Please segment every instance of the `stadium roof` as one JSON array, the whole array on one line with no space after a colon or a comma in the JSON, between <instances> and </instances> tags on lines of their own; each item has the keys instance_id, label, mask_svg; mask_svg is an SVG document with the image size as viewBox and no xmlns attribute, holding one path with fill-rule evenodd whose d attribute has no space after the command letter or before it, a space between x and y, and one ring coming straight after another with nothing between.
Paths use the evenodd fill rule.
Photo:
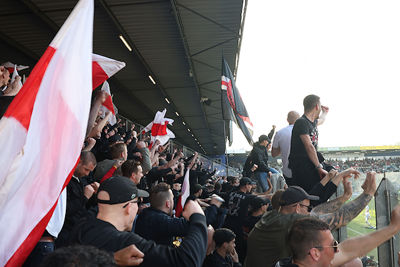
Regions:
<instances>
[{"instance_id":1,"label":"stadium roof","mask_svg":"<svg viewBox=\"0 0 400 267\"><path fill-rule=\"evenodd\" d=\"M235 74L237 67L247 0L157 0L95 0L93 52L107 57L126 62L126 67L109 80L114 99L120 114L140 124L145 125L152 121L157 110L168 109L167 117L175 119L175 123L171 128L179 142L196 150L210 154L223 154L225 150L225 142L220 101L221 57L223 53ZM2 0L0 14L0 62L10 61L14 63L33 66L45 50L77 2L77 0ZM132 49L131 53L119 38L121 34ZM202 97L212 100L210 105L199 102ZM71 86L80 86L75 83L71 77ZM154 85L149 76L155 81Z\"/></svg>"}]
</instances>

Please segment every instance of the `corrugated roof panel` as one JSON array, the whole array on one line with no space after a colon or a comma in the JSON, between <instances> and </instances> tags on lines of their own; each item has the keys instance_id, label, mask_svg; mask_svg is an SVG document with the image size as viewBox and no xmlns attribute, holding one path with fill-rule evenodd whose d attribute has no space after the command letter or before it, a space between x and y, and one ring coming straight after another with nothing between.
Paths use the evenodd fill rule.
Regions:
<instances>
[{"instance_id":1,"label":"corrugated roof panel","mask_svg":"<svg viewBox=\"0 0 400 267\"><path fill-rule=\"evenodd\" d=\"M61 10L65 9L70 10L69 12L69 14L78 2L78 0L58 0L54 1L44 0L31 0L41 11L46 12L50 10Z\"/></svg>"},{"instance_id":2,"label":"corrugated roof panel","mask_svg":"<svg viewBox=\"0 0 400 267\"><path fill-rule=\"evenodd\" d=\"M170 0L104 0L109 6L117 19L134 43L144 60L144 64L135 52L129 52L118 38L120 33L113 21L105 11L103 6L96 1L94 27L94 52L118 60L126 62L126 67L111 79L111 90L114 95L114 101L122 114L135 120L142 125L152 121L155 111L168 107L168 115L175 120L178 141L198 148L187 128L188 126L201 142L208 153L224 153L225 144L224 139L223 124L220 119L220 69L222 48L233 72L238 43L237 39L208 50L188 59L185 50L186 43L190 55L236 36L239 31L241 20L242 0L205 0L201 1L179 0L177 8L181 19L185 39L183 41ZM18 43L35 53L34 57L41 55L55 35L54 25L61 26L79 0L31 0L54 24L46 26L47 20L29 10L29 6L19 1L3 0L7 3L0 11L0 25L8 25L3 31L7 37L7 44L2 43L2 48L10 44L16 46L7 53L0 51L0 58L21 60L24 56L17 55ZM159 86L163 88L181 115L178 119L173 110L165 101ZM149 67L159 84L155 85L150 82L145 65ZM214 102L209 106L200 104L199 96L207 96ZM216 81L200 86L200 95L196 87L194 77L199 85L214 80ZM220 26L200 16L196 12L221 24ZM205 112L209 124L205 123L202 110ZM212 67L196 62L197 59ZM182 123L181 118L185 119L186 127ZM194 68L190 70L190 59Z\"/></svg>"},{"instance_id":3,"label":"corrugated roof panel","mask_svg":"<svg viewBox=\"0 0 400 267\"><path fill-rule=\"evenodd\" d=\"M169 2L149 4L150 5L134 5L130 8L127 6L112 8L113 12L118 18L124 28L154 73L157 73L157 78L164 87L188 86L193 84L189 76L189 67L185 57L183 45L179 33L178 29L175 24L175 19L169 10L171 10Z\"/></svg>"},{"instance_id":4,"label":"corrugated roof panel","mask_svg":"<svg viewBox=\"0 0 400 267\"><path fill-rule=\"evenodd\" d=\"M0 16L5 17L5 16L9 17L14 16L14 14L30 13L28 9L18 1L12 0L2 0L1 3Z\"/></svg>"},{"instance_id":5,"label":"corrugated roof panel","mask_svg":"<svg viewBox=\"0 0 400 267\"><path fill-rule=\"evenodd\" d=\"M40 56L44 51L52 39L52 37L47 30L37 26L37 22L32 16L28 15L15 15L10 17L6 17L0 16L0 25L7 25L7 29L3 32L9 37L20 44L26 47L33 52Z\"/></svg>"}]
</instances>

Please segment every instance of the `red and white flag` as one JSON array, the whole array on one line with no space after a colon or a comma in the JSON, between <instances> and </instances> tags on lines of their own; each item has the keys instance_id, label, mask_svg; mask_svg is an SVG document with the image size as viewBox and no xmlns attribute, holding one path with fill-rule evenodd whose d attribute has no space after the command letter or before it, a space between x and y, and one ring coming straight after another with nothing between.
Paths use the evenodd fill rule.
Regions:
<instances>
[{"instance_id":1,"label":"red and white flag","mask_svg":"<svg viewBox=\"0 0 400 267\"><path fill-rule=\"evenodd\" d=\"M29 68L29 66L18 65L10 62L6 62L0 65L2 65L3 66L8 69L8 70L10 74L14 72L15 69L19 71Z\"/></svg>"},{"instance_id":2,"label":"red and white flag","mask_svg":"<svg viewBox=\"0 0 400 267\"><path fill-rule=\"evenodd\" d=\"M111 112L112 114L109 118L109 120L108 120L111 125L114 125L117 121L115 114L116 116L116 111L114 106L112 100L110 89L110 87L107 81L105 81L102 86L101 90L106 92L107 95L105 100L101 107L102 114L104 115L108 112Z\"/></svg>"},{"instance_id":3,"label":"red and white flag","mask_svg":"<svg viewBox=\"0 0 400 267\"><path fill-rule=\"evenodd\" d=\"M92 68L93 86L93 90L96 88L120 70L125 67L126 63L122 62L102 56L101 55L93 54L92 57L93 62L92 63Z\"/></svg>"},{"instance_id":4,"label":"red and white flag","mask_svg":"<svg viewBox=\"0 0 400 267\"><path fill-rule=\"evenodd\" d=\"M181 194L178 199L177 205L175 211L175 215L176 217L180 217L182 213L186 201L190 194L190 186L189 177L190 169L188 168L185 175L182 187Z\"/></svg>"},{"instance_id":5,"label":"red and white flag","mask_svg":"<svg viewBox=\"0 0 400 267\"><path fill-rule=\"evenodd\" d=\"M68 18L38 62L21 90L10 105L0 122L0 226L0 266L21 266L42 235L56 205L59 195L71 177L79 157L85 136L90 107L92 88L92 46L94 5L93 0L80 0ZM79 85L71 87L71 81Z\"/></svg>"},{"instance_id":6,"label":"red and white flag","mask_svg":"<svg viewBox=\"0 0 400 267\"><path fill-rule=\"evenodd\" d=\"M150 147L153 145L156 140L160 140L160 145L163 145L167 143L170 138L175 138L175 137L174 133L167 128L168 123L171 126L174 121L173 119L165 118L166 110L165 108L162 112L158 111L157 112L155 116L154 121L147 125L142 131L143 134L149 131L151 131L151 138Z\"/></svg>"}]
</instances>

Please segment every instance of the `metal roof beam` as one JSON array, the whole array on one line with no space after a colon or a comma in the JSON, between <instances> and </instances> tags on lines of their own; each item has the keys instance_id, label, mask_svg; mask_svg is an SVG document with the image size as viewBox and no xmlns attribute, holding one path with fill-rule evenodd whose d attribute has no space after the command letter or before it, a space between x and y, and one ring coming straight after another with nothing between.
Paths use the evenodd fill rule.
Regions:
<instances>
[{"instance_id":1,"label":"metal roof beam","mask_svg":"<svg viewBox=\"0 0 400 267\"><path fill-rule=\"evenodd\" d=\"M220 71L221 71L221 69L208 64L209 63L206 63L202 61L196 59L192 59L192 61L193 61L200 64L204 65L215 70Z\"/></svg>"},{"instance_id":2,"label":"metal roof beam","mask_svg":"<svg viewBox=\"0 0 400 267\"><path fill-rule=\"evenodd\" d=\"M221 79L216 79L218 80L214 80L202 83L203 84L199 84L199 86L201 86L209 84L216 82L221 82Z\"/></svg>"},{"instance_id":3,"label":"metal roof beam","mask_svg":"<svg viewBox=\"0 0 400 267\"><path fill-rule=\"evenodd\" d=\"M39 60L40 56L35 53L29 49L19 43L2 32L0 32L0 40L2 40L6 43L12 47L13 47L18 50L23 54L29 58L36 62L37 61Z\"/></svg>"},{"instance_id":4,"label":"metal roof beam","mask_svg":"<svg viewBox=\"0 0 400 267\"><path fill-rule=\"evenodd\" d=\"M190 56L192 57L202 53L219 46L224 44L233 40L235 40L238 38L234 37L229 39L228 39L224 41L218 43L207 48L203 49L202 50L195 53Z\"/></svg>"},{"instance_id":5,"label":"metal roof beam","mask_svg":"<svg viewBox=\"0 0 400 267\"><path fill-rule=\"evenodd\" d=\"M59 26L53 21L42 11L38 8L36 4L29 0L21 0L22 3L32 12L46 25L55 33L59 30Z\"/></svg>"},{"instance_id":6,"label":"metal roof beam","mask_svg":"<svg viewBox=\"0 0 400 267\"><path fill-rule=\"evenodd\" d=\"M240 35L237 35L235 31L229 28L222 24L221 24L214 20L206 16L205 16L194 10L189 8L182 4L178 3L177 4L175 0L174 2L176 3L175 6L177 5L198 16L216 25L217 25L222 28L234 34L235 36L235 38L240 38Z\"/></svg>"},{"instance_id":7,"label":"metal roof beam","mask_svg":"<svg viewBox=\"0 0 400 267\"><path fill-rule=\"evenodd\" d=\"M194 83L199 101L201 97L200 90L196 73L190 53L189 48L185 34L183 25L182 20L180 16L180 14L177 8L177 4L176 0L170 0L172 8L173 9L176 21L183 44L186 56L188 60L189 65L192 71ZM201 109L201 113L202 113L205 124L207 127L209 132L211 133L210 127L207 119L205 111L203 105L200 105ZM214 148L214 152L215 154L215 150Z\"/></svg>"},{"instance_id":8,"label":"metal roof beam","mask_svg":"<svg viewBox=\"0 0 400 267\"><path fill-rule=\"evenodd\" d=\"M155 85L161 92L164 98L168 98L170 102L169 104L173 109L175 111L182 115L178 116L178 117L185 121L184 117L174 104L172 100L167 93L157 78L157 77L151 69L144 58L141 54L138 48L137 48L132 40L116 17L112 11L110 7L106 2L105 0L98 0L103 8L118 30L123 36L127 41L130 46L131 46L134 53L139 59L145 68L149 75L151 75L153 79L154 79L156 83Z\"/></svg>"},{"instance_id":9,"label":"metal roof beam","mask_svg":"<svg viewBox=\"0 0 400 267\"><path fill-rule=\"evenodd\" d=\"M236 79L237 74L239 61L242 39L244 28L245 21L247 8L248 0L244 0L244 5L242 13L242 20L239 32L240 38L239 37L238 48L236 58L234 74L233 74Z\"/></svg>"},{"instance_id":10,"label":"metal roof beam","mask_svg":"<svg viewBox=\"0 0 400 267\"><path fill-rule=\"evenodd\" d=\"M31 11L55 33L59 30L59 27L43 12L30 0L21 0L22 3ZM6 35L0 33L0 38L4 39L7 42L11 45L17 48L22 52L30 57L36 61L41 58L35 54L22 46L16 43L6 39ZM138 105L141 109L152 117L154 116L154 112L149 109L145 104L136 97L132 97L133 104ZM132 96L129 89L122 85L114 76L110 78L111 83L116 85L119 89L121 93L128 94ZM134 47L133 43L122 27L117 25L117 28L128 37L131 44ZM141 56L135 46L135 53L139 56L139 60ZM150 69L144 64L148 72L153 73L147 69ZM100 0L100 3L103 4L103 0ZM38 58L33 58L32 55L34 55ZM119 21L113 22L119 24ZM108 13L108 10L105 11Z\"/></svg>"},{"instance_id":11,"label":"metal roof beam","mask_svg":"<svg viewBox=\"0 0 400 267\"><path fill-rule=\"evenodd\" d=\"M133 2L127 3L111 4L107 5L110 7L116 7L127 6L140 5L144 5L161 3L165 3L165 0L160 0L148 1L146 0L142 2Z\"/></svg>"},{"instance_id":12,"label":"metal roof beam","mask_svg":"<svg viewBox=\"0 0 400 267\"><path fill-rule=\"evenodd\" d=\"M145 112L150 115L151 118L154 118L154 113L141 101L137 98L133 97L128 99L132 99L132 104L135 105L139 106L139 109L143 110ZM118 88L120 93L128 94L128 95L132 96L129 89L121 84L116 78L112 77L109 79L111 80L111 84L113 84ZM185 145L187 145L187 143L183 141L184 139L177 134L175 134L176 136L180 138ZM135 118L131 118L132 120Z\"/></svg>"}]
</instances>

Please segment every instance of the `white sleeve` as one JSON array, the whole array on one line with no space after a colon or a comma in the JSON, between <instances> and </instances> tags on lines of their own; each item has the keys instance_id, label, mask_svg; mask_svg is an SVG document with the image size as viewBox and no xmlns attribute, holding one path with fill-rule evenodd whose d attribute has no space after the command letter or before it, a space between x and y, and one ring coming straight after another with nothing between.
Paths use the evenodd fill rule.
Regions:
<instances>
[{"instance_id":1,"label":"white sleeve","mask_svg":"<svg viewBox=\"0 0 400 267\"><path fill-rule=\"evenodd\" d=\"M65 218L67 201L66 196L66 192L67 188L64 188L58 200L57 205L51 218L46 228L47 232L56 238L62 229Z\"/></svg>"},{"instance_id":2,"label":"white sleeve","mask_svg":"<svg viewBox=\"0 0 400 267\"><path fill-rule=\"evenodd\" d=\"M279 148L280 135L281 135L279 131L275 134L275 136L273 140L272 147L275 148Z\"/></svg>"}]
</instances>

